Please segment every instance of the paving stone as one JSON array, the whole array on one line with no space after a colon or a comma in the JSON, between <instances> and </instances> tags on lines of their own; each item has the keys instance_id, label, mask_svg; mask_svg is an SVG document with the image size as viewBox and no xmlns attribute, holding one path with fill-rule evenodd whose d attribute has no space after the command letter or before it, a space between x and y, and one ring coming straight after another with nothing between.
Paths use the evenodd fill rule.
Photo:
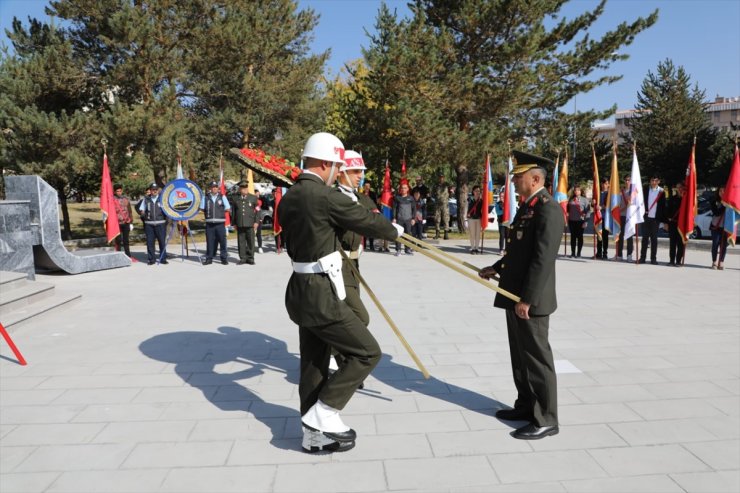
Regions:
<instances>
[{"instance_id":1,"label":"paving stone","mask_svg":"<svg viewBox=\"0 0 740 493\"><path fill-rule=\"evenodd\" d=\"M680 486L667 475L647 475L636 477L595 479L563 481L562 484L568 492L575 493L591 493L595 492L610 493L639 492L664 493L683 493L684 491Z\"/></svg>"},{"instance_id":2,"label":"paving stone","mask_svg":"<svg viewBox=\"0 0 740 493\"><path fill-rule=\"evenodd\" d=\"M740 464L740 440L713 440L715 441L696 443L687 443L683 444L684 447L708 465L715 470L728 470L737 469Z\"/></svg>"},{"instance_id":3,"label":"paving stone","mask_svg":"<svg viewBox=\"0 0 740 493\"><path fill-rule=\"evenodd\" d=\"M153 442L173 442L186 441L191 431L195 427L195 422L189 421L172 421L168 422L150 421L143 421L139 422L116 422L108 423L103 430L98 433L92 441L94 443L130 443Z\"/></svg>"},{"instance_id":4,"label":"paving stone","mask_svg":"<svg viewBox=\"0 0 740 493\"><path fill-rule=\"evenodd\" d=\"M0 402L4 406L9 404L16 405L33 405L50 403L64 393L64 389L52 389L48 390L35 389L31 390L0 390Z\"/></svg>"},{"instance_id":5,"label":"paving stone","mask_svg":"<svg viewBox=\"0 0 740 493\"><path fill-rule=\"evenodd\" d=\"M374 436L363 433L358 438L356 447L350 453L334 454L332 461L366 461L399 459L433 457L432 451L427 436L422 434L413 434L391 435Z\"/></svg>"},{"instance_id":6,"label":"paving stone","mask_svg":"<svg viewBox=\"0 0 740 493\"><path fill-rule=\"evenodd\" d=\"M305 492L308 485L315 487L319 485L322 492L363 492L386 491L386 485L382 461L366 461L364 462L332 462L308 464L289 464L278 467L274 482L273 491L277 493L290 492Z\"/></svg>"},{"instance_id":7,"label":"paving stone","mask_svg":"<svg viewBox=\"0 0 740 493\"><path fill-rule=\"evenodd\" d=\"M649 445L673 443L683 443L710 440L714 438L713 434L701 425L701 420L695 419L683 419L679 420L666 420L609 424L611 428L630 445Z\"/></svg>"},{"instance_id":8,"label":"paving stone","mask_svg":"<svg viewBox=\"0 0 740 493\"><path fill-rule=\"evenodd\" d=\"M43 423L64 423L70 421L85 408L82 406L69 406L38 405L34 406L5 406L0 417L0 421L4 424L20 424Z\"/></svg>"},{"instance_id":9,"label":"paving stone","mask_svg":"<svg viewBox=\"0 0 740 493\"><path fill-rule=\"evenodd\" d=\"M412 489L420 491L444 491L452 487L461 488L470 486L489 485L499 483L494 471L485 457L478 456L474 457L460 457L420 459L410 459L386 461L385 466L389 490L404 489Z\"/></svg>"},{"instance_id":10,"label":"paving stone","mask_svg":"<svg viewBox=\"0 0 740 493\"><path fill-rule=\"evenodd\" d=\"M146 492L158 491L168 473L167 469L141 469L137 470L115 470L93 471L71 471L62 473L46 491L50 493L115 493Z\"/></svg>"},{"instance_id":11,"label":"paving stone","mask_svg":"<svg viewBox=\"0 0 740 493\"><path fill-rule=\"evenodd\" d=\"M61 423L57 424L28 424L20 425L3 438L2 444L5 446L22 445L78 444L87 443L102 430L104 424L80 424Z\"/></svg>"},{"instance_id":12,"label":"paving stone","mask_svg":"<svg viewBox=\"0 0 740 493\"><path fill-rule=\"evenodd\" d=\"M92 405L88 406L77 415L72 422L81 423L105 422L118 421L140 421L155 420L159 418L168 407L168 403L153 403L133 404L128 403L124 404L110 404Z\"/></svg>"},{"instance_id":13,"label":"paving stone","mask_svg":"<svg viewBox=\"0 0 740 493\"><path fill-rule=\"evenodd\" d=\"M459 411L441 411L439 412L433 412L409 414L389 414L377 415L376 419L378 434L421 433L435 431L467 431L467 426Z\"/></svg>"},{"instance_id":14,"label":"paving stone","mask_svg":"<svg viewBox=\"0 0 740 493\"><path fill-rule=\"evenodd\" d=\"M609 403L607 404L588 404L560 406L558 413L559 420L562 426L600 423L608 423L634 421L640 421L643 419L624 404L620 403Z\"/></svg>"},{"instance_id":15,"label":"paving stone","mask_svg":"<svg viewBox=\"0 0 740 493\"><path fill-rule=\"evenodd\" d=\"M78 404L82 405L99 404L112 404L129 403L142 392L142 388L119 388L115 389L69 389L65 391L53 401L54 404Z\"/></svg>"},{"instance_id":16,"label":"paving stone","mask_svg":"<svg viewBox=\"0 0 740 493\"><path fill-rule=\"evenodd\" d=\"M37 447L31 446L3 446L0 449L0 474L11 473L13 469L30 455Z\"/></svg>"},{"instance_id":17,"label":"paving stone","mask_svg":"<svg viewBox=\"0 0 740 493\"><path fill-rule=\"evenodd\" d=\"M632 409L646 420L710 417L723 415L721 411L702 399L672 399L670 400L657 400L633 402L627 402L626 405Z\"/></svg>"},{"instance_id":18,"label":"paving stone","mask_svg":"<svg viewBox=\"0 0 740 493\"><path fill-rule=\"evenodd\" d=\"M209 491L222 493L233 492L260 492L273 491L272 487L275 477L277 468L273 466L253 466L251 467L196 467L171 469L159 491L177 493L197 493Z\"/></svg>"},{"instance_id":19,"label":"paving stone","mask_svg":"<svg viewBox=\"0 0 740 493\"><path fill-rule=\"evenodd\" d=\"M7 390L27 390L32 389L48 378L45 376L19 376L11 378L0 377L0 389Z\"/></svg>"},{"instance_id":20,"label":"paving stone","mask_svg":"<svg viewBox=\"0 0 740 493\"><path fill-rule=\"evenodd\" d=\"M588 404L614 402L625 402L639 400L658 399L654 395L639 385L633 384L631 385L599 386L589 387L578 387L569 389L581 402Z\"/></svg>"},{"instance_id":21,"label":"paving stone","mask_svg":"<svg viewBox=\"0 0 740 493\"><path fill-rule=\"evenodd\" d=\"M501 454L489 456L490 461L502 483L521 483L541 481L559 481L575 479L596 478L608 477L608 475L590 455L582 450L573 451L553 451Z\"/></svg>"},{"instance_id":22,"label":"paving stone","mask_svg":"<svg viewBox=\"0 0 740 493\"><path fill-rule=\"evenodd\" d=\"M211 442L147 443L139 443L127 458L122 467L128 469L151 467L193 467L220 466L224 464L234 442L228 441L209 441Z\"/></svg>"},{"instance_id":23,"label":"paving stone","mask_svg":"<svg viewBox=\"0 0 740 493\"><path fill-rule=\"evenodd\" d=\"M527 442L508 437L497 430L486 430L484 431L463 431L443 433L429 432L427 436L435 457L469 456L516 452L531 452L532 449Z\"/></svg>"},{"instance_id":24,"label":"paving stone","mask_svg":"<svg viewBox=\"0 0 740 493\"><path fill-rule=\"evenodd\" d=\"M133 446L128 444L88 444L84 445L58 445L40 446L27 458L15 468L14 472L74 471L85 470L106 470L117 469L123 462L132 450Z\"/></svg>"},{"instance_id":25,"label":"paving stone","mask_svg":"<svg viewBox=\"0 0 740 493\"><path fill-rule=\"evenodd\" d=\"M729 394L726 390L710 382L700 381L695 382L668 382L659 384L647 383L641 385L654 395L662 399L691 398L722 397Z\"/></svg>"},{"instance_id":26,"label":"paving stone","mask_svg":"<svg viewBox=\"0 0 740 493\"><path fill-rule=\"evenodd\" d=\"M628 444L608 426L604 424L593 424L591 425L584 425L561 427L559 434L542 440L531 441L530 446L536 451L559 450L569 450L590 449L612 447L625 446Z\"/></svg>"},{"instance_id":27,"label":"paving stone","mask_svg":"<svg viewBox=\"0 0 740 493\"><path fill-rule=\"evenodd\" d=\"M733 471L700 472L692 473L671 474L671 478L679 484L683 490L689 493L735 493L740 490L740 472L735 470Z\"/></svg>"},{"instance_id":28,"label":"paving stone","mask_svg":"<svg viewBox=\"0 0 740 493\"><path fill-rule=\"evenodd\" d=\"M161 387L145 388L136 393L130 401L136 403L171 402L203 402L204 399L210 401L218 389L217 386L196 388L188 386L180 386L176 387Z\"/></svg>"},{"instance_id":29,"label":"paving stone","mask_svg":"<svg viewBox=\"0 0 740 493\"><path fill-rule=\"evenodd\" d=\"M639 446L590 450L589 452L600 465L612 476L633 476L651 474L669 474L673 473L706 471L709 467L679 445L671 445Z\"/></svg>"},{"instance_id":30,"label":"paving stone","mask_svg":"<svg viewBox=\"0 0 740 493\"><path fill-rule=\"evenodd\" d=\"M56 472L35 472L33 473L17 473L0 475L0 481L3 493L39 493L47 491L48 486L53 483L60 473Z\"/></svg>"}]
</instances>

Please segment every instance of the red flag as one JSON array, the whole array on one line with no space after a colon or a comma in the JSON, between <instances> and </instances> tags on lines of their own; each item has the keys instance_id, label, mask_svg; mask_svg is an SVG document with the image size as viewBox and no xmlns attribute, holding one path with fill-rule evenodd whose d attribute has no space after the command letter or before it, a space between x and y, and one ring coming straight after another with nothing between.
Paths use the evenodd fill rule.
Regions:
<instances>
[{"instance_id":1,"label":"red flag","mask_svg":"<svg viewBox=\"0 0 740 493\"><path fill-rule=\"evenodd\" d=\"M406 177L407 170L406 169L406 165L405 156L404 156L401 161L401 175L404 180Z\"/></svg>"},{"instance_id":2,"label":"red flag","mask_svg":"<svg viewBox=\"0 0 740 493\"><path fill-rule=\"evenodd\" d=\"M721 200L725 208L725 214L723 227L725 232L728 236L728 240L732 245L736 245L736 241L738 226L738 222L740 219L740 153L736 143L735 148L733 164Z\"/></svg>"},{"instance_id":3,"label":"red flag","mask_svg":"<svg viewBox=\"0 0 740 493\"><path fill-rule=\"evenodd\" d=\"M592 145L593 180L592 197L595 202L593 216L594 229L599 238L602 236L601 225L603 221L600 208L600 197L601 193L597 161L594 149Z\"/></svg>"},{"instance_id":4,"label":"red flag","mask_svg":"<svg viewBox=\"0 0 740 493\"><path fill-rule=\"evenodd\" d=\"M223 164L222 155L219 162L220 172L220 192L222 196L226 196L225 182L224 177ZM231 224L230 221L230 211L225 211L225 227L229 228Z\"/></svg>"},{"instance_id":5,"label":"red flag","mask_svg":"<svg viewBox=\"0 0 740 493\"><path fill-rule=\"evenodd\" d=\"M485 231L488 225L488 212L490 199L489 188L491 188L490 163L490 157L487 153L484 173L484 177L481 190L482 192L482 198L481 217L480 222L482 231Z\"/></svg>"},{"instance_id":6,"label":"red flag","mask_svg":"<svg viewBox=\"0 0 740 493\"><path fill-rule=\"evenodd\" d=\"M275 192L273 210L273 230L275 236L279 235L282 230L278 217L278 205L281 200L282 196L282 189L279 185L275 187Z\"/></svg>"},{"instance_id":7,"label":"red flag","mask_svg":"<svg viewBox=\"0 0 740 493\"><path fill-rule=\"evenodd\" d=\"M104 152L100 198L100 206L103 217L104 226L106 231L107 242L111 243L116 237L120 235L120 229L116 212L115 201L110 174L108 162L107 153Z\"/></svg>"},{"instance_id":8,"label":"red flag","mask_svg":"<svg viewBox=\"0 0 740 493\"><path fill-rule=\"evenodd\" d=\"M391 180L391 176L389 164L387 159L386 164L385 173L383 185L383 190L381 194L381 212L390 220L392 217L392 202L393 194Z\"/></svg>"},{"instance_id":9,"label":"red flag","mask_svg":"<svg viewBox=\"0 0 740 493\"><path fill-rule=\"evenodd\" d=\"M697 212L697 194L696 177L695 154L695 143L692 147L690 158L686 173L685 188L679 211L678 224L678 229L684 244L688 242L688 236L694 231L694 223Z\"/></svg>"}]
</instances>

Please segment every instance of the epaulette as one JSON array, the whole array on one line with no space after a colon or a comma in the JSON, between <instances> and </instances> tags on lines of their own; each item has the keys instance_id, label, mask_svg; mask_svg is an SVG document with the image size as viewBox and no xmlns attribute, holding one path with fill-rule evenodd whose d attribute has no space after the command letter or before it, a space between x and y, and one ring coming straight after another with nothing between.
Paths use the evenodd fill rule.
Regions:
<instances>
[{"instance_id":1,"label":"epaulette","mask_svg":"<svg viewBox=\"0 0 740 493\"><path fill-rule=\"evenodd\" d=\"M542 200L543 204L545 204L549 202L551 200L548 197L544 196L543 195Z\"/></svg>"}]
</instances>

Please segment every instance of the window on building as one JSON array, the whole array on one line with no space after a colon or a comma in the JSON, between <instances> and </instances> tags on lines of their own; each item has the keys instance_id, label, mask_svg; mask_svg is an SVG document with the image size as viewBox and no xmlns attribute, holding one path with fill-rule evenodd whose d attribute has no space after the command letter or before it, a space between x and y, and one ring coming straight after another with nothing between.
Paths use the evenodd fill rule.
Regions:
<instances>
[{"instance_id":1,"label":"window on building","mask_svg":"<svg viewBox=\"0 0 740 493\"><path fill-rule=\"evenodd\" d=\"M738 111L736 110L732 110L730 111L731 121L737 121L738 119Z\"/></svg>"}]
</instances>

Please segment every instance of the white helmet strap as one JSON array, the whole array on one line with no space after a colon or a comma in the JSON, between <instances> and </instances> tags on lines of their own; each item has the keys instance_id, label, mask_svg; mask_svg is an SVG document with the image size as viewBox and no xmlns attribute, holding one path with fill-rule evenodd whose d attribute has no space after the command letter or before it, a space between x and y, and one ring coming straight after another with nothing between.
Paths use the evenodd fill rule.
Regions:
<instances>
[{"instance_id":1,"label":"white helmet strap","mask_svg":"<svg viewBox=\"0 0 740 493\"><path fill-rule=\"evenodd\" d=\"M336 172L336 167L337 163L332 161L331 163L332 165L329 176L325 183L326 183L326 185L330 186L333 184Z\"/></svg>"}]
</instances>

